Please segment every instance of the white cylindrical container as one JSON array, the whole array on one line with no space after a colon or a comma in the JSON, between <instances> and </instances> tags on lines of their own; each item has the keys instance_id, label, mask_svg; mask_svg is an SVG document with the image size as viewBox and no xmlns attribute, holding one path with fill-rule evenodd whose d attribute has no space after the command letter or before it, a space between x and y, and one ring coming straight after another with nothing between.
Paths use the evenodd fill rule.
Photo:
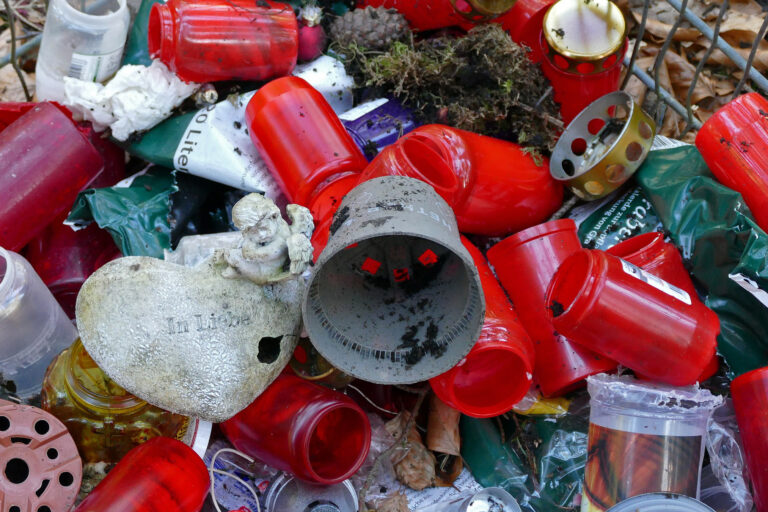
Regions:
<instances>
[{"instance_id":1,"label":"white cylindrical container","mask_svg":"<svg viewBox=\"0 0 768 512\"><path fill-rule=\"evenodd\" d=\"M0 248L0 371L4 380L14 382L11 386L6 385L22 399L27 399L40 392L45 371L54 357L73 343L77 337L77 331L51 293L27 261L18 254Z\"/></svg>"},{"instance_id":2,"label":"white cylindrical container","mask_svg":"<svg viewBox=\"0 0 768 512\"><path fill-rule=\"evenodd\" d=\"M64 77L68 76L87 81L101 82L112 76L120 66L130 21L130 16L125 0L50 0L36 68L36 94L38 100L64 101Z\"/></svg>"}]
</instances>

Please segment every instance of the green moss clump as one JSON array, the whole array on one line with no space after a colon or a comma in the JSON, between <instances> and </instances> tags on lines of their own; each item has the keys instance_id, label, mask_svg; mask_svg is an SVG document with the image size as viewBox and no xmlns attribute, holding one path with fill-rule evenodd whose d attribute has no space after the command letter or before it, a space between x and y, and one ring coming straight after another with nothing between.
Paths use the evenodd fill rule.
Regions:
<instances>
[{"instance_id":1,"label":"green moss clump","mask_svg":"<svg viewBox=\"0 0 768 512\"><path fill-rule=\"evenodd\" d=\"M560 129L558 109L550 95L540 102L549 86L539 67L528 60L525 49L513 42L507 33L496 24L486 24L473 29L466 36L458 38L443 36L408 43L397 42L386 52L372 52L354 45L335 48L337 54L344 55L348 70L354 75L358 84L377 89L380 93L393 95L414 111L422 123L440 123L513 141L540 150L552 150Z\"/></svg>"}]
</instances>

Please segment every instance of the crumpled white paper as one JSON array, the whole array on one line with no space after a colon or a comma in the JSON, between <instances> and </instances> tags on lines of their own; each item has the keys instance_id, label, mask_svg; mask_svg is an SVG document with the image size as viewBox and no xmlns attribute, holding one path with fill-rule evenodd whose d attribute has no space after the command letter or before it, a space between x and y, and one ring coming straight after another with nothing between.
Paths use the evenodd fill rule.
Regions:
<instances>
[{"instance_id":1,"label":"crumpled white paper","mask_svg":"<svg viewBox=\"0 0 768 512\"><path fill-rule=\"evenodd\" d=\"M69 77L64 78L66 105L75 115L92 122L96 131L102 131L109 127L115 140L125 141L133 132L150 129L169 116L173 110L201 86L196 83L188 83L181 80L160 61L154 60L151 66L127 65L121 68L107 85L85 81Z\"/></svg>"}]
</instances>

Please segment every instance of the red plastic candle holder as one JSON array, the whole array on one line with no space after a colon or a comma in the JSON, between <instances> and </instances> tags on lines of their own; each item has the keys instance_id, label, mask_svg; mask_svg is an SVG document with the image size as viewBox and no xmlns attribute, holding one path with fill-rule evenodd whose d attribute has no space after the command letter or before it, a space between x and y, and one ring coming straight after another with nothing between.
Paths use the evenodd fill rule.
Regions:
<instances>
[{"instance_id":1,"label":"red plastic candle holder","mask_svg":"<svg viewBox=\"0 0 768 512\"><path fill-rule=\"evenodd\" d=\"M255 2L251 0L170 0L166 3L155 3L151 10L148 27L148 48L151 57L160 60L183 80L190 82L207 82L225 80L263 80L289 74L295 67L298 55L298 23L293 10L289 5L271 1Z\"/></svg>"},{"instance_id":2,"label":"red plastic candle holder","mask_svg":"<svg viewBox=\"0 0 768 512\"><path fill-rule=\"evenodd\" d=\"M459 364L447 372L431 379L430 383L435 393L443 402L467 415L480 418L497 416L508 411L524 397L531 385L534 368L534 348L529 336L521 324L504 291L496 280L483 255L467 240L462 237L462 243L470 253L478 269L486 304L486 315L480 336L470 352Z\"/></svg>"},{"instance_id":3,"label":"red plastic candle holder","mask_svg":"<svg viewBox=\"0 0 768 512\"><path fill-rule=\"evenodd\" d=\"M283 373L250 405L232 418L220 424L223 431L235 448L276 468L287 471L304 480L325 485L338 483L348 478L358 470L364 461L370 448L371 430L367 416L353 400L340 393L307 381L289 373Z\"/></svg>"},{"instance_id":4,"label":"red plastic candle holder","mask_svg":"<svg viewBox=\"0 0 768 512\"><path fill-rule=\"evenodd\" d=\"M565 259L581 249L575 222L569 219L562 219L541 224L522 231L493 246L487 253L489 262L493 265L500 282L511 298L519 318L533 341L535 350L535 377L545 397L559 396L583 384L585 378L591 375L614 370L617 363L570 341L554 328L545 301L546 290L552 277Z\"/></svg>"},{"instance_id":5,"label":"red plastic candle holder","mask_svg":"<svg viewBox=\"0 0 768 512\"><path fill-rule=\"evenodd\" d=\"M130 450L121 460L81 503L73 512L198 512L202 507L209 490L210 482L208 470L200 457L187 445L177 440L165 437L156 437Z\"/></svg>"},{"instance_id":6,"label":"red plastic candle holder","mask_svg":"<svg viewBox=\"0 0 768 512\"><path fill-rule=\"evenodd\" d=\"M754 501L758 512L768 512L768 454L768 367L742 374L731 382L731 393L750 477L753 487Z\"/></svg>"},{"instance_id":7,"label":"red plastic candle holder","mask_svg":"<svg viewBox=\"0 0 768 512\"><path fill-rule=\"evenodd\" d=\"M553 277L547 292L546 303L552 315L555 328L565 336L651 379L675 386L685 386L696 382L714 355L719 327L718 317L704 305L684 291L612 255L596 250L581 250L565 260Z\"/></svg>"},{"instance_id":8,"label":"red plastic candle holder","mask_svg":"<svg viewBox=\"0 0 768 512\"><path fill-rule=\"evenodd\" d=\"M412 177L428 183L453 209L461 232L492 236L502 236L529 227L545 220L562 205L563 187L552 179L546 159L540 166L518 145L505 141L442 125L428 125L417 128L383 150L362 173L360 182L373 178L391 175Z\"/></svg>"}]
</instances>

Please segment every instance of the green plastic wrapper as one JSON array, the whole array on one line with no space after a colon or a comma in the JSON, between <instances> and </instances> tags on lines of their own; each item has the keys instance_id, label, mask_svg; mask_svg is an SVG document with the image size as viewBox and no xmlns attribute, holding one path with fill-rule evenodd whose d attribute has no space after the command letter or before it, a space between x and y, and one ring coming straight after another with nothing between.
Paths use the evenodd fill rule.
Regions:
<instances>
[{"instance_id":1,"label":"green plastic wrapper","mask_svg":"<svg viewBox=\"0 0 768 512\"><path fill-rule=\"evenodd\" d=\"M729 368L728 376L732 378L748 371L768 365L768 294L763 290L768 290L768 235L758 227L740 194L717 182L695 147L674 141L661 139L662 149L654 149L636 175L636 180L651 203L673 242L679 249L696 283L704 293L706 305L718 315L721 325L721 333L718 339L718 351L724 358Z\"/></svg>"},{"instance_id":2,"label":"green plastic wrapper","mask_svg":"<svg viewBox=\"0 0 768 512\"><path fill-rule=\"evenodd\" d=\"M462 443L461 455L475 478L484 487L503 486L517 501L525 512L549 512L578 511L587 455L588 410L586 394L581 397L571 405L568 413L562 416L525 416L509 413L510 419L503 418L477 419L462 415L460 424ZM500 428L504 430L503 442Z\"/></svg>"},{"instance_id":3,"label":"green plastic wrapper","mask_svg":"<svg viewBox=\"0 0 768 512\"><path fill-rule=\"evenodd\" d=\"M161 3L161 0L142 0L129 33L122 65L137 65L150 66L152 62L148 50L148 28L149 18L152 6L156 3Z\"/></svg>"},{"instance_id":4,"label":"green plastic wrapper","mask_svg":"<svg viewBox=\"0 0 768 512\"><path fill-rule=\"evenodd\" d=\"M150 256L162 259L164 249L170 249L170 238L171 230L169 216L171 205L171 195L178 190L173 171L160 167L152 167L144 174L135 177L128 186L118 185L106 188L85 190L79 194L67 220L68 224L84 225L94 221L102 228L108 231L125 256Z\"/></svg>"}]
</instances>

